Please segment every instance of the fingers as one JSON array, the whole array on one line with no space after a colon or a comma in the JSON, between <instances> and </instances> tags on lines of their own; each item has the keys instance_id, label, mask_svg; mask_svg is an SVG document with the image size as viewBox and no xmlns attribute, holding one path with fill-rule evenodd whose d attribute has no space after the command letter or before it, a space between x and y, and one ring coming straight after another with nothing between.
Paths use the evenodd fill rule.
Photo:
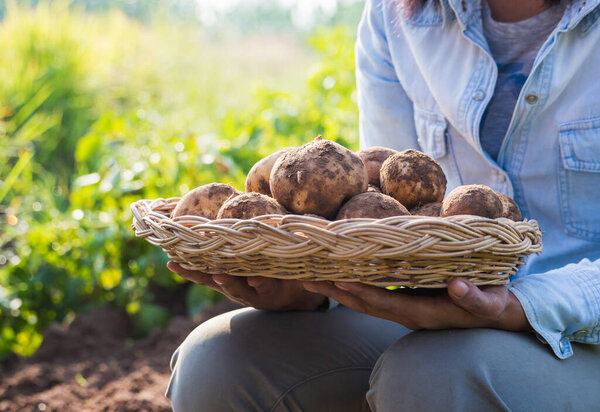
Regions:
<instances>
[{"instance_id":1,"label":"fingers","mask_svg":"<svg viewBox=\"0 0 600 412\"><path fill-rule=\"evenodd\" d=\"M457 306L477 317L487 319L494 319L500 316L506 305L505 301L495 292L496 288L491 288L485 291L472 284L472 283L460 278L454 278L448 284L448 295Z\"/></svg>"},{"instance_id":2,"label":"fingers","mask_svg":"<svg viewBox=\"0 0 600 412\"><path fill-rule=\"evenodd\" d=\"M275 293L278 287L278 283L277 279L268 278L264 277L256 276L258 277L247 277L247 284L251 287L255 289L258 294L267 295L271 295Z\"/></svg>"},{"instance_id":3,"label":"fingers","mask_svg":"<svg viewBox=\"0 0 600 412\"><path fill-rule=\"evenodd\" d=\"M185 269L175 262L169 261L167 264L167 268L178 275L188 280L201 285L209 287L217 291L222 293L221 287L213 281L213 276L202 272Z\"/></svg>"},{"instance_id":4,"label":"fingers","mask_svg":"<svg viewBox=\"0 0 600 412\"><path fill-rule=\"evenodd\" d=\"M436 318L437 307L434 307L435 297L426 295L422 296L414 294L398 293L398 291L390 291L384 288L355 283L343 282L337 282L336 287L342 288L367 302L367 306L372 314L381 317L401 323L412 329L419 329L426 328L429 324L430 320Z\"/></svg>"},{"instance_id":5,"label":"fingers","mask_svg":"<svg viewBox=\"0 0 600 412\"><path fill-rule=\"evenodd\" d=\"M255 289L248 285L245 278L222 274L213 275L213 279L219 286L224 294L233 300L247 304L256 300L257 293Z\"/></svg>"},{"instance_id":6,"label":"fingers","mask_svg":"<svg viewBox=\"0 0 600 412\"><path fill-rule=\"evenodd\" d=\"M401 293L358 283L342 282L303 282L304 289L331 297L345 306L360 312L397 322L411 329L444 329L449 328L496 327L512 330L525 330L529 327L523 310L515 297L513 305L515 309L511 312L506 312L510 302L508 289L502 286L492 286L481 289L464 279L457 278L451 280L448 285L447 293L423 296Z\"/></svg>"},{"instance_id":7,"label":"fingers","mask_svg":"<svg viewBox=\"0 0 600 412\"><path fill-rule=\"evenodd\" d=\"M173 272L184 278L190 277L201 276L199 277L206 276L212 276L200 271L186 269L182 267L177 263L170 260L167 264L167 268Z\"/></svg>"},{"instance_id":8,"label":"fingers","mask_svg":"<svg viewBox=\"0 0 600 412\"><path fill-rule=\"evenodd\" d=\"M336 282L335 285L338 288L348 292L355 296L359 297L366 302L368 307L373 311L380 313L390 311L392 301L390 297L392 293L384 288L376 287L358 283L342 282Z\"/></svg>"},{"instance_id":9,"label":"fingers","mask_svg":"<svg viewBox=\"0 0 600 412\"><path fill-rule=\"evenodd\" d=\"M480 288L463 279L457 278L448 283L448 295L457 308L461 308L473 319L466 324L471 327L476 326L492 327L505 330L520 331L531 330L531 326L528 321L522 306L516 297L505 286L492 286ZM462 322L466 318L462 316Z\"/></svg>"},{"instance_id":10,"label":"fingers","mask_svg":"<svg viewBox=\"0 0 600 412\"><path fill-rule=\"evenodd\" d=\"M364 300L356 296L351 293L340 289L330 282L324 281L320 281L318 282L303 282L303 287L308 291L330 297L334 299L343 305L353 309L362 313L369 313L368 306Z\"/></svg>"},{"instance_id":11,"label":"fingers","mask_svg":"<svg viewBox=\"0 0 600 412\"><path fill-rule=\"evenodd\" d=\"M167 268L182 277L197 284L208 287L221 293L228 297L231 300L248 306L247 295L254 293L253 289L246 285L239 285L242 280L226 275L211 275L198 271L185 269L178 264L170 260L167 264Z\"/></svg>"},{"instance_id":12,"label":"fingers","mask_svg":"<svg viewBox=\"0 0 600 412\"><path fill-rule=\"evenodd\" d=\"M266 310L313 310L323 303L324 296L305 291L300 282L295 280L284 280L261 277L241 277L224 274L218 274L212 275L197 271L184 269L175 262L169 262L166 267L184 278L199 284L210 287L225 295L230 299L244 305Z\"/></svg>"}]
</instances>

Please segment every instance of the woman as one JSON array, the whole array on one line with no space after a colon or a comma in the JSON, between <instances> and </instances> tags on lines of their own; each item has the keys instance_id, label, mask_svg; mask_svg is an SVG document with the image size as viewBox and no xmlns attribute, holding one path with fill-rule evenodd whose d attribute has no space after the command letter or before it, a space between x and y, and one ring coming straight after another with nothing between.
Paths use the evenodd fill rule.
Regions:
<instances>
[{"instance_id":1,"label":"woman","mask_svg":"<svg viewBox=\"0 0 600 412\"><path fill-rule=\"evenodd\" d=\"M381 145L397 149L416 148L427 152L441 164L449 180L448 191L460 184L482 183L515 198L525 217L536 218L545 232L543 254L531 257L508 286L479 288L462 279L453 279L446 294L438 296L410 296L360 284L305 283L258 278L245 280L224 275L212 276L184 270L172 263L168 266L181 276L220 291L232 299L265 311L246 309L223 315L198 327L172 357L173 376L167 393L175 410L322 410L345 411L367 409L377 410L594 410L600 401L600 323L600 76L600 53L600 0L575 0L568 3L538 0L368 0L360 25L356 50L361 146ZM344 304L331 309L325 296Z\"/></svg>"}]
</instances>

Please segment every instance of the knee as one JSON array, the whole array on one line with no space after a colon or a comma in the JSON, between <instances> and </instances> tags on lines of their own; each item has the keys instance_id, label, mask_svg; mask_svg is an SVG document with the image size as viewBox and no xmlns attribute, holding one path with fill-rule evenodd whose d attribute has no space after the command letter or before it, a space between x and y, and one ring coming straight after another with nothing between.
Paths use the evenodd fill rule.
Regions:
<instances>
[{"instance_id":1,"label":"knee","mask_svg":"<svg viewBox=\"0 0 600 412\"><path fill-rule=\"evenodd\" d=\"M246 380L243 385L238 381L247 376L255 360L252 355L253 351L248 347L254 343L242 334L232 334L230 330L231 318L237 313L246 311L242 309L215 317L199 326L190 334L174 353L171 360L171 367L172 373L166 395L171 402L174 411L223 410L236 409L230 405L245 394L239 392L241 388L251 391L252 380Z\"/></svg>"},{"instance_id":2,"label":"knee","mask_svg":"<svg viewBox=\"0 0 600 412\"><path fill-rule=\"evenodd\" d=\"M477 397L481 395L490 404L498 403L501 407L502 401L494 398L492 384L494 380L494 374L502 373L499 365L507 359L497 355L507 353L506 337L510 338L511 332L483 329L468 330L418 331L409 334L392 345L378 360L370 379L370 389L367 396L369 403L374 410L398 410L401 405L403 410L447 410L462 409L464 400L478 401Z\"/></svg>"}]
</instances>

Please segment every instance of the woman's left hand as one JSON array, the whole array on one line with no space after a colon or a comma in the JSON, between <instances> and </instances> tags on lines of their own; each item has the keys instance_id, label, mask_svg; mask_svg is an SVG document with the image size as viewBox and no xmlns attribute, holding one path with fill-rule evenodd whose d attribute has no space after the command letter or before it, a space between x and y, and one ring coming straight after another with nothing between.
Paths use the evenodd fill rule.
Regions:
<instances>
[{"instance_id":1,"label":"woman's left hand","mask_svg":"<svg viewBox=\"0 0 600 412\"><path fill-rule=\"evenodd\" d=\"M504 286L489 286L480 288L465 279L455 278L449 282L447 291L434 296L418 296L411 293L411 289L388 290L384 288L349 282L303 282L305 289L333 298L343 305L360 312L399 323L412 330L427 329L468 328L486 327L514 331L523 331L532 329L528 322L522 307L517 298Z\"/></svg>"}]
</instances>

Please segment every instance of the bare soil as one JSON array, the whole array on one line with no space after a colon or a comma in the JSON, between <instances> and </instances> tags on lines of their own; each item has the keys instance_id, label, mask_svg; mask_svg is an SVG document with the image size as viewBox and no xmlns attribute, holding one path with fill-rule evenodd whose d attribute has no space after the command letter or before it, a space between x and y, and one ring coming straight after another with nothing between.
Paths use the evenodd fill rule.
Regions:
<instances>
[{"instance_id":1,"label":"bare soil","mask_svg":"<svg viewBox=\"0 0 600 412\"><path fill-rule=\"evenodd\" d=\"M32 358L15 360L0 366L0 412L15 411L108 411L170 411L170 405L164 395L170 375L169 366L170 356L177 347L196 326L214 316L241 307L227 300L223 300L205 310L193 319L176 316L165 330L156 329L145 339L135 342L130 339L130 326L128 318L124 313L112 308L101 308L79 316L67 326L53 325L44 333L44 340L38 352Z\"/></svg>"}]
</instances>

